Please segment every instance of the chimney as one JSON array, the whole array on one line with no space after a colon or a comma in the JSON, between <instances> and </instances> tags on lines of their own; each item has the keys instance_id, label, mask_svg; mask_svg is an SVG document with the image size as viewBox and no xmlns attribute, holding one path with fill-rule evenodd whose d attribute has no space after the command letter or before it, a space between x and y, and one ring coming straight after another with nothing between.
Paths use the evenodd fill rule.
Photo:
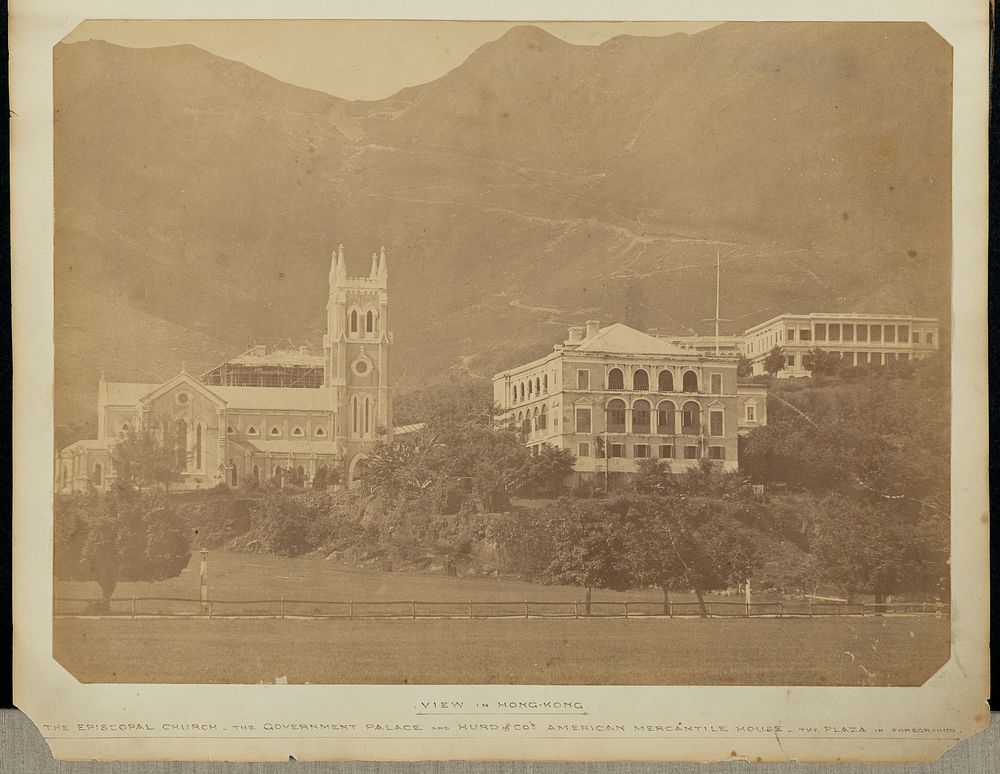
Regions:
<instances>
[{"instance_id":1,"label":"chimney","mask_svg":"<svg viewBox=\"0 0 1000 774\"><path fill-rule=\"evenodd\" d=\"M597 320L588 320L586 323L586 338L589 339L597 335L599 331L600 327L600 322Z\"/></svg>"},{"instance_id":2,"label":"chimney","mask_svg":"<svg viewBox=\"0 0 1000 774\"><path fill-rule=\"evenodd\" d=\"M579 342L584 340L584 328L579 326L569 328L568 342L573 343Z\"/></svg>"}]
</instances>

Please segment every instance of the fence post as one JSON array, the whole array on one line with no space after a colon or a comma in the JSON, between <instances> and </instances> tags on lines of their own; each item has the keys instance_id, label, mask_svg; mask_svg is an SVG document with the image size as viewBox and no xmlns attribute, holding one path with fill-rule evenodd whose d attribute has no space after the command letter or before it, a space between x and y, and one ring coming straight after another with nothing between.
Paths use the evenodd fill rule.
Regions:
<instances>
[{"instance_id":1,"label":"fence post","mask_svg":"<svg viewBox=\"0 0 1000 774\"><path fill-rule=\"evenodd\" d=\"M707 602L707 615L709 618L712 617L712 607L711 602Z\"/></svg>"},{"instance_id":2,"label":"fence post","mask_svg":"<svg viewBox=\"0 0 1000 774\"><path fill-rule=\"evenodd\" d=\"M281 619L284 619L285 615L285 599L281 597L280 604L280 615Z\"/></svg>"},{"instance_id":3,"label":"fence post","mask_svg":"<svg viewBox=\"0 0 1000 774\"><path fill-rule=\"evenodd\" d=\"M814 601L810 596L809 603L809 618L813 617L813 605Z\"/></svg>"},{"instance_id":4,"label":"fence post","mask_svg":"<svg viewBox=\"0 0 1000 774\"><path fill-rule=\"evenodd\" d=\"M526 599L524 602L524 618L527 619L529 618L529 613L528 602Z\"/></svg>"},{"instance_id":5,"label":"fence post","mask_svg":"<svg viewBox=\"0 0 1000 774\"><path fill-rule=\"evenodd\" d=\"M209 599L208 604L208 611L210 620L213 616L213 601Z\"/></svg>"},{"instance_id":6,"label":"fence post","mask_svg":"<svg viewBox=\"0 0 1000 774\"><path fill-rule=\"evenodd\" d=\"M354 618L354 604L353 600L349 600L349 617L352 621Z\"/></svg>"},{"instance_id":7,"label":"fence post","mask_svg":"<svg viewBox=\"0 0 1000 774\"><path fill-rule=\"evenodd\" d=\"M132 595L131 602L131 618L134 619L136 614L136 597Z\"/></svg>"},{"instance_id":8,"label":"fence post","mask_svg":"<svg viewBox=\"0 0 1000 774\"><path fill-rule=\"evenodd\" d=\"M778 605L778 617L781 618L783 617L783 603L780 599Z\"/></svg>"},{"instance_id":9,"label":"fence post","mask_svg":"<svg viewBox=\"0 0 1000 774\"><path fill-rule=\"evenodd\" d=\"M471 621L472 617L472 601L470 600L467 604L467 609L468 617Z\"/></svg>"},{"instance_id":10,"label":"fence post","mask_svg":"<svg viewBox=\"0 0 1000 774\"><path fill-rule=\"evenodd\" d=\"M578 601L574 601L573 603L574 607L574 618L578 618L579 616Z\"/></svg>"},{"instance_id":11,"label":"fence post","mask_svg":"<svg viewBox=\"0 0 1000 774\"><path fill-rule=\"evenodd\" d=\"M623 602L624 610L624 615L625 619L629 619L629 605L628 601L624 601L626 602Z\"/></svg>"},{"instance_id":12,"label":"fence post","mask_svg":"<svg viewBox=\"0 0 1000 774\"><path fill-rule=\"evenodd\" d=\"M673 617L673 605L672 601L668 601L667 607L668 613L668 617Z\"/></svg>"},{"instance_id":13,"label":"fence post","mask_svg":"<svg viewBox=\"0 0 1000 774\"><path fill-rule=\"evenodd\" d=\"M746 611L746 617L749 618L751 617L751 608L750 603L746 603L745 605Z\"/></svg>"},{"instance_id":14,"label":"fence post","mask_svg":"<svg viewBox=\"0 0 1000 774\"><path fill-rule=\"evenodd\" d=\"M411 601L411 620L415 620L416 616L415 607L415 601Z\"/></svg>"}]
</instances>

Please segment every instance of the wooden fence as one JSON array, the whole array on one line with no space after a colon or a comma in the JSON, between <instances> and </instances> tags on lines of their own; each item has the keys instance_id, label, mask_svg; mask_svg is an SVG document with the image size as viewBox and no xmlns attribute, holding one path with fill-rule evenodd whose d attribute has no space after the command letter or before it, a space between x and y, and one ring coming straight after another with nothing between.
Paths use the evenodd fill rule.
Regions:
<instances>
[{"instance_id":1,"label":"wooden fence","mask_svg":"<svg viewBox=\"0 0 1000 774\"><path fill-rule=\"evenodd\" d=\"M169 597L129 597L112 599L108 609L101 609L100 601L92 598L54 598L55 617L171 618L250 618L371 620L382 619L625 618L696 618L702 615L697 602L610 601L592 601L589 616L584 601L417 601L344 601L293 599L230 600ZM790 618L887 615L949 615L949 605L935 602L911 603L856 603L798 600L754 602L713 601L705 603L705 616L712 618Z\"/></svg>"}]
</instances>

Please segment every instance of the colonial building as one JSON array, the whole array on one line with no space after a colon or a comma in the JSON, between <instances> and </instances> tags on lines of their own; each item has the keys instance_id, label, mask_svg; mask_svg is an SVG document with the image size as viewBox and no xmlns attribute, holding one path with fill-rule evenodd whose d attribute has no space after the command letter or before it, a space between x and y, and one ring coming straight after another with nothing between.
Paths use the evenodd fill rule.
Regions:
<instances>
[{"instance_id":1,"label":"colonial building","mask_svg":"<svg viewBox=\"0 0 1000 774\"><path fill-rule=\"evenodd\" d=\"M270 352L259 346L198 376L183 371L162 384L111 382L101 378L98 384L98 438L76 442L57 454L54 483L58 493L108 488L116 478L112 450L135 429L154 428L173 445L181 472L178 489L208 488L223 483L236 487L268 480L309 482L320 467L337 468L348 485L359 479L372 444L392 437L392 393L389 380L392 336L388 329L388 274L385 250L373 255L369 276L349 277L342 245L331 259L326 327L322 354L299 350Z\"/></svg>"},{"instance_id":2,"label":"colonial building","mask_svg":"<svg viewBox=\"0 0 1000 774\"><path fill-rule=\"evenodd\" d=\"M689 469L705 458L717 460L729 471L738 468L738 432L766 423L766 392L763 388L738 386L736 358L682 349L669 341L618 323L602 328L597 321L588 321L586 327L570 327L568 338L544 357L493 376L494 399L506 418L515 422L528 448L537 449L542 443L571 450L576 457L574 479L610 482L636 470L637 461L650 458L668 460L674 472Z\"/></svg>"},{"instance_id":3,"label":"colonial building","mask_svg":"<svg viewBox=\"0 0 1000 774\"><path fill-rule=\"evenodd\" d=\"M897 315L881 315L812 313L808 314L782 314L746 330L743 335L743 353L750 361L755 375L765 373L764 360L774 347L780 347L786 358L785 367L777 376L806 376L810 373L803 363L803 356L815 347L837 355L848 366L874 365L878 366L925 357L939 348L939 325L937 319Z\"/></svg>"}]
</instances>

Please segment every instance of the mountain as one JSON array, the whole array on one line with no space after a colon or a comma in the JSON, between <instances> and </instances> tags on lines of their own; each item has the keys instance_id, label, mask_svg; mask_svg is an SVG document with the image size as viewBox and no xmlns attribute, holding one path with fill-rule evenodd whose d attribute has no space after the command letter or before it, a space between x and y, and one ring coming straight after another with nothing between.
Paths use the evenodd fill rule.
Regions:
<instances>
[{"instance_id":1,"label":"mountain","mask_svg":"<svg viewBox=\"0 0 1000 774\"><path fill-rule=\"evenodd\" d=\"M706 331L703 319L714 314L714 263L718 252L723 262L722 310L734 332L782 311L886 311L948 316L950 263L951 50L923 24L741 23L659 38L619 36L599 46L574 46L531 26L515 27L436 81L407 88L384 100L352 102L292 85L190 46L132 50L93 40L55 47L55 119L57 424L74 436L91 417L96 377L152 380L208 366L263 337L320 342L330 250L342 241L357 273L365 272L369 253L384 243L389 256L396 376L401 390L460 376L480 377L548 351L570 325L592 318L673 332Z\"/></svg>"}]
</instances>

